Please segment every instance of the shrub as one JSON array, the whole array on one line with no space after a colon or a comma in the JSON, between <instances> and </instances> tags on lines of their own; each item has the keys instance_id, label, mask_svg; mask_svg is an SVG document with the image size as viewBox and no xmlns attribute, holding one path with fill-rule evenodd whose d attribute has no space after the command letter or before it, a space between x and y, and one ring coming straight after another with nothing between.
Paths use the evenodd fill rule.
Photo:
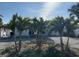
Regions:
<instances>
[{"instance_id":1,"label":"shrub","mask_svg":"<svg viewBox=\"0 0 79 59\"><path fill-rule=\"evenodd\" d=\"M6 53L10 53L10 49L11 50L13 49L9 47L7 48L5 48L1 53L2 55Z\"/></svg>"}]
</instances>

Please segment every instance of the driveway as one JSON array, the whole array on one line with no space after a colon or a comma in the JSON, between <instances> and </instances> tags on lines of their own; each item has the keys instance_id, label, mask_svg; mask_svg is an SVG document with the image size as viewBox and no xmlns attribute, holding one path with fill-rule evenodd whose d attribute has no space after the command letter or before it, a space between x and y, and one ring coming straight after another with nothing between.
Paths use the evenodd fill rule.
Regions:
<instances>
[{"instance_id":1,"label":"driveway","mask_svg":"<svg viewBox=\"0 0 79 59\"><path fill-rule=\"evenodd\" d=\"M14 41L13 40L12 41L9 39L9 40L7 39L8 41L6 41L6 39L3 41L0 42L0 49L2 49L14 45ZM78 38L70 38L69 43L71 48L72 47L72 48L79 48L79 39ZM55 43L60 43L60 37L48 37L56 42ZM63 37L63 42L64 42L64 45L67 42L67 37ZM24 42L26 42L24 41ZM9 40L10 40L10 41Z\"/></svg>"}]
</instances>

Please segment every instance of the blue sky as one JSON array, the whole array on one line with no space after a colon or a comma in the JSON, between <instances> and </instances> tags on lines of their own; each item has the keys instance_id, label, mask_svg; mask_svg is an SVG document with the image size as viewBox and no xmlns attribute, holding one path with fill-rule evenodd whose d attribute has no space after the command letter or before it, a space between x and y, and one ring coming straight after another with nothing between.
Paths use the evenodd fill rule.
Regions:
<instances>
[{"instance_id":1,"label":"blue sky","mask_svg":"<svg viewBox=\"0 0 79 59\"><path fill-rule=\"evenodd\" d=\"M44 3L44 2L5 2L5 3L0 2L0 14L3 15L3 21L5 23L9 22L10 21L13 14L18 13L20 15L24 17L40 17L41 16L44 17L46 19L48 18L48 19L51 19L57 16L62 16L65 17L65 18L69 16L69 12L68 11L69 8L73 5L75 4L74 2L73 3L72 2L67 2L65 3L65 2L62 2L62 3ZM46 17L46 18L45 17Z\"/></svg>"}]
</instances>

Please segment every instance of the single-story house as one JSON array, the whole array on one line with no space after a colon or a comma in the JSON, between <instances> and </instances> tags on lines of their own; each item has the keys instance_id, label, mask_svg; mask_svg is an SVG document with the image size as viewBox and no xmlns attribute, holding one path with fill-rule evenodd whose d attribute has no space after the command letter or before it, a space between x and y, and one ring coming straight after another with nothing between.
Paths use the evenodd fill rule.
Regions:
<instances>
[{"instance_id":1,"label":"single-story house","mask_svg":"<svg viewBox=\"0 0 79 59\"><path fill-rule=\"evenodd\" d=\"M3 25L0 29L0 37L11 37L11 35L12 31L6 27L4 26ZM30 33L30 30L28 28L26 31L25 29L22 33L22 36L30 36L30 34L36 34L34 33ZM51 34L53 36L59 36L59 33L57 32L52 31ZM79 29L77 29L75 30L74 31L77 38L79 35ZM17 29L15 29L15 35L18 36L19 36L19 33ZM65 29L64 31L66 31ZM46 32L45 34L47 34ZM42 34L41 33L41 35L42 35Z\"/></svg>"},{"instance_id":2,"label":"single-story house","mask_svg":"<svg viewBox=\"0 0 79 59\"><path fill-rule=\"evenodd\" d=\"M10 37L10 34L12 31L4 26L3 25L0 29L0 37L4 37L2 38L6 37Z\"/></svg>"},{"instance_id":3,"label":"single-story house","mask_svg":"<svg viewBox=\"0 0 79 59\"><path fill-rule=\"evenodd\" d=\"M76 37L79 37L79 28L75 30L74 30Z\"/></svg>"},{"instance_id":4,"label":"single-story house","mask_svg":"<svg viewBox=\"0 0 79 59\"><path fill-rule=\"evenodd\" d=\"M24 36L29 36L29 29L25 30L24 30L21 35ZM15 30L15 35L18 36L19 36L19 32L16 28Z\"/></svg>"}]
</instances>

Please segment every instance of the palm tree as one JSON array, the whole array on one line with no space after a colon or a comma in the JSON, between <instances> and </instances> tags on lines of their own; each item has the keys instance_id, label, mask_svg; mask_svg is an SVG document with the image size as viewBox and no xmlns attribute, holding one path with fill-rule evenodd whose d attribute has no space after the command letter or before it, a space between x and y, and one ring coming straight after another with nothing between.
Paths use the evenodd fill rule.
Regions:
<instances>
[{"instance_id":1,"label":"palm tree","mask_svg":"<svg viewBox=\"0 0 79 59\"><path fill-rule=\"evenodd\" d=\"M38 47L38 50L41 50L41 45L42 41L41 38L42 40L42 35L45 31L45 23L43 18L41 16L38 20L36 17L31 20L31 24L30 27L33 32L34 36L35 34L36 42L37 45L35 46Z\"/></svg>"},{"instance_id":2,"label":"palm tree","mask_svg":"<svg viewBox=\"0 0 79 59\"><path fill-rule=\"evenodd\" d=\"M65 24L63 17L58 17L60 16L57 17L53 20L51 24L53 24L53 27L52 25L50 32L49 30L49 35L52 31L59 32L60 38L61 49L63 52L64 48L63 44L64 46L62 37L63 35L63 31Z\"/></svg>"},{"instance_id":3,"label":"palm tree","mask_svg":"<svg viewBox=\"0 0 79 59\"><path fill-rule=\"evenodd\" d=\"M16 20L18 15L16 14L15 14L12 16L12 20L7 24L8 28L12 30L13 34L13 40L15 40L15 47L16 53L17 55L17 50L16 37L15 33L16 25Z\"/></svg>"},{"instance_id":4,"label":"palm tree","mask_svg":"<svg viewBox=\"0 0 79 59\"><path fill-rule=\"evenodd\" d=\"M72 16L72 15L77 17L79 20L79 3L78 3L74 5L69 9L67 10L70 12L70 16Z\"/></svg>"},{"instance_id":5,"label":"palm tree","mask_svg":"<svg viewBox=\"0 0 79 59\"><path fill-rule=\"evenodd\" d=\"M69 25L66 25L67 29L68 33L69 31L68 30L73 30L74 27L76 30L77 26L77 23L79 23L79 3L78 3L74 5L69 9L68 10L70 13L70 17L74 17L73 16L75 17L75 15L78 19L76 21L75 20L73 24L70 24L70 21L68 19L69 22L66 23ZM69 40L68 38L67 45L68 47L68 42Z\"/></svg>"},{"instance_id":6,"label":"palm tree","mask_svg":"<svg viewBox=\"0 0 79 59\"><path fill-rule=\"evenodd\" d=\"M71 34L74 35L74 31L76 28L77 23L74 19L74 17L71 17L65 20L65 23L66 21L65 27L67 31L68 40L67 41L66 48L68 51L69 47L69 38Z\"/></svg>"},{"instance_id":7,"label":"palm tree","mask_svg":"<svg viewBox=\"0 0 79 59\"><path fill-rule=\"evenodd\" d=\"M75 22L76 24L79 23L79 3L78 3L74 5L68 10L70 12L70 16L72 16L77 17L77 21ZM79 28L78 26L77 24L77 28Z\"/></svg>"},{"instance_id":8,"label":"palm tree","mask_svg":"<svg viewBox=\"0 0 79 59\"><path fill-rule=\"evenodd\" d=\"M43 41L43 34L45 33L46 25L44 20L41 16L38 21L37 34L37 38L38 36L37 41L37 45L39 48L38 47L39 51L41 50L41 46Z\"/></svg>"},{"instance_id":9,"label":"palm tree","mask_svg":"<svg viewBox=\"0 0 79 59\"><path fill-rule=\"evenodd\" d=\"M76 16L78 18L76 22L75 21L76 24L79 23L79 3L78 3L74 5L69 9L67 10L70 12L70 16L74 16L75 17Z\"/></svg>"},{"instance_id":10,"label":"palm tree","mask_svg":"<svg viewBox=\"0 0 79 59\"><path fill-rule=\"evenodd\" d=\"M27 18L22 18L20 15L19 17L18 15L17 19L16 23L17 21L16 27L19 32L19 45L18 52L20 52L21 48L21 42L22 32L27 29L27 28L29 24L29 19Z\"/></svg>"},{"instance_id":11,"label":"palm tree","mask_svg":"<svg viewBox=\"0 0 79 59\"><path fill-rule=\"evenodd\" d=\"M43 40L43 35L41 34L44 34L45 30L45 25L46 25L44 20L41 16L38 20L36 17L32 19L32 25L31 23L32 27L31 25L32 30L34 33L36 40L36 47L34 48L37 48L37 54L38 52L40 56L41 56L40 52L41 54L41 48Z\"/></svg>"}]
</instances>

